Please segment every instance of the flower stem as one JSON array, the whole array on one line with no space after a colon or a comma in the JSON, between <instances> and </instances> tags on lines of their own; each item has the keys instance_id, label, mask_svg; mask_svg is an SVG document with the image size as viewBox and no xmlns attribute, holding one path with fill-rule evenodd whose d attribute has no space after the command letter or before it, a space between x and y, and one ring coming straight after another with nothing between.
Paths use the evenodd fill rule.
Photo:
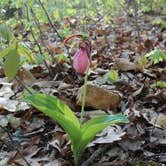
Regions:
<instances>
[{"instance_id":1,"label":"flower stem","mask_svg":"<svg viewBox=\"0 0 166 166\"><path fill-rule=\"evenodd\" d=\"M88 75L90 66L90 62L88 65L84 79L83 91L82 102L81 112L81 116L80 121L82 125L83 122L83 117L84 113L85 103L87 91L87 85Z\"/></svg>"}]
</instances>

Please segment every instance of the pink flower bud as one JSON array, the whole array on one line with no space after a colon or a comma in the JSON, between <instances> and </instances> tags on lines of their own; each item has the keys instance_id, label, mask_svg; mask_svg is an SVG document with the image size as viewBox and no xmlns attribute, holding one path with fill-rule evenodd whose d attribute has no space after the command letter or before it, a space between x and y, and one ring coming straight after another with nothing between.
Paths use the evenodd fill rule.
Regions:
<instances>
[{"instance_id":1,"label":"pink flower bud","mask_svg":"<svg viewBox=\"0 0 166 166\"><path fill-rule=\"evenodd\" d=\"M73 58L73 66L77 73L82 74L84 74L86 71L89 63L89 59L87 53L88 55L86 48L80 48L75 54Z\"/></svg>"}]
</instances>

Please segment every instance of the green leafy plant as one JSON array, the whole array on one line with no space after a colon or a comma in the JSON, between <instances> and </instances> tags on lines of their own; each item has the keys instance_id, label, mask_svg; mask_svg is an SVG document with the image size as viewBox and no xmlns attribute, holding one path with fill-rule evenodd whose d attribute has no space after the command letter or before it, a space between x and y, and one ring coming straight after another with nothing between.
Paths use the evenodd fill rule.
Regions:
<instances>
[{"instance_id":1,"label":"green leafy plant","mask_svg":"<svg viewBox=\"0 0 166 166\"><path fill-rule=\"evenodd\" d=\"M151 88L156 88L157 87L162 88L166 88L166 82L164 81L157 81L157 82L150 85Z\"/></svg>"},{"instance_id":2,"label":"green leafy plant","mask_svg":"<svg viewBox=\"0 0 166 166\"><path fill-rule=\"evenodd\" d=\"M143 12L147 12L156 11L158 10L162 11L162 7L165 6L166 3L165 0L140 0L138 1L141 7L141 9Z\"/></svg>"},{"instance_id":3,"label":"green leafy plant","mask_svg":"<svg viewBox=\"0 0 166 166\"><path fill-rule=\"evenodd\" d=\"M110 125L112 125L122 123L128 123L127 119L124 115L120 114L114 115L105 115L98 117L92 119L84 123L80 123L79 121L70 108L61 101L55 97L44 94L38 93L34 94L28 95L25 98L25 100L51 118L59 123L63 128L69 136L72 145L72 149L74 156L75 165L79 165L80 161L80 158L85 149L87 144L94 138L96 134L100 132L105 128Z\"/></svg>"},{"instance_id":4,"label":"green leafy plant","mask_svg":"<svg viewBox=\"0 0 166 166\"><path fill-rule=\"evenodd\" d=\"M166 55L163 51L159 49L156 49L154 50L144 56L151 60L154 64L158 64L160 62L164 61L166 59Z\"/></svg>"},{"instance_id":5,"label":"green leafy plant","mask_svg":"<svg viewBox=\"0 0 166 166\"><path fill-rule=\"evenodd\" d=\"M165 21L160 18L157 18L153 20L152 23L154 25L158 25L162 28L166 28L166 21Z\"/></svg>"},{"instance_id":6,"label":"green leafy plant","mask_svg":"<svg viewBox=\"0 0 166 166\"><path fill-rule=\"evenodd\" d=\"M70 28L67 26L63 26L59 33L62 39L63 38L64 40L65 37L69 35L70 32Z\"/></svg>"},{"instance_id":7,"label":"green leafy plant","mask_svg":"<svg viewBox=\"0 0 166 166\"><path fill-rule=\"evenodd\" d=\"M68 55L62 54L58 54L57 53L56 58L58 62L58 63L69 62L70 61L68 57L66 56Z\"/></svg>"},{"instance_id":8,"label":"green leafy plant","mask_svg":"<svg viewBox=\"0 0 166 166\"><path fill-rule=\"evenodd\" d=\"M12 33L11 32L8 27L2 24L0 26L0 35L3 39L7 41L8 44L14 37Z\"/></svg>"},{"instance_id":9,"label":"green leafy plant","mask_svg":"<svg viewBox=\"0 0 166 166\"><path fill-rule=\"evenodd\" d=\"M11 81L16 75L20 65L20 56L22 56L26 57L29 62L32 62L33 60L30 50L28 49L24 43L17 41L13 34L8 28L8 27L4 25L0 25L0 36L2 36L3 40L6 41L7 41L8 45L7 47L3 49L0 53L0 60L3 60L4 70L5 75L8 77L8 81Z\"/></svg>"}]
</instances>

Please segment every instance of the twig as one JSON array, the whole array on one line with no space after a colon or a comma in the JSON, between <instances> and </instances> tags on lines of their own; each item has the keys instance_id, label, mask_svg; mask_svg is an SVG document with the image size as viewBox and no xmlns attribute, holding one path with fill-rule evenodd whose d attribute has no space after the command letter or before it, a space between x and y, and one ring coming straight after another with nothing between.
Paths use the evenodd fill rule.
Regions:
<instances>
[{"instance_id":1,"label":"twig","mask_svg":"<svg viewBox=\"0 0 166 166\"><path fill-rule=\"evenodd\" d=\"M38 0L45 14L46 15L49 22L49 23L54 30L56 32L58 37L62 40L63 40L59 33L53 24L49 15L43 4L40 0Z\"/></svg>"},{"instance_id":2,"label":"twig","mask_svg":"<svg viewBox=\"0 0 166 166\"><path fill-rule=\"evenodd\" d=\"M156 127L155 125L156 125L159 115L159 113L156 118L152 129L149 135L149 138L151 138Z\"/></svg>"},{"instance_id":3,"label":"twig","mask_svg":"<svg viewBox=\"0 0 166 166\"><path fill-rule=\"evenodd\" d=\"M14 144L15 146L15 143L12 137L10 132L4 127L0 125L0 127L3 131L7 133L8 137L10 140L13 146ZM27 166L31 166L31 165L26 159L23 155L21 151L19 150L17 146L15 147L17 151L17 152L23 160L24 160L27 165Z\"/></svg>"},{"instance_id":4,"label":"twig","mask_svg":"<svg viewBox=\"0 0 166 166\"><path fill-rule=\"evenodd\" d=\"M32 8L30 6L30 10L34 19L35 23L37 26L39 30L41 36L43 34L41 30L39 21L36 16Z\"/></svg>"},{"instance_id":5,"label":"twig","mask_svg":"<svg viewBox=\"0 0 166 166\"><path fill-rule=\"evenodd\" d=\"M58 37L59 37L62 42L63 40L63 39L59 33L57 29L52 22L50 17L46 9L43 4L40 0L38 0L45 14L46 15L49 22L49 23L53 29L56 33ZM72 60L71 55L69 51L69 49L65 44L64 46L66 50L68 55L69 55L70 62L72 65ZM72 67L73 69L73 66Z\"/></svg>"},{"instance_id":6,"label":"twig","mask_svg":"<svg viewBox=\"0 0 166 166\"><path fill-rule=\"evenodd\" d=\"M39 30L40 34L40 36L42 36L42 35L43 33L40 27L40 23L34 12L32 8L30 8L32 15L34 19L35 23ZM54 62L54 58L52 54L50 54L52 59L52 62ZM49 53L48 47L46 47L46 48ZM41 39L43 42L43 38L41 37Z\"/></svg>"},{"instance_id":7,"label":"twig","mask_svg":"<svg viewBox=\"0 0 166 166\"><path fill-rule=\"evenodd\" d=\"M26 89L29 94L33 94L29 88L22 82L18 76L15 76L15 80L19 83L20 83L22 87Z\"/></svg>"},{"instance_id":8,"label":"twig","mask_svg":"<svg viewBox=\"0 0 166 166\"><path fill-rule=\"evenodd\" d=\"M138 39L140 42L140 28L138 24L138 8L139 10L138 2L135 0L134 0L134 4L135 18L135 23L137 34Z\"/></svg>"},{"instance_id":9,"label":"twig","mask_svg":"<svg viewBox=\"0 0 166 166\"><path fill-rule=\"evenodd\" d=\"M100 154L104 152L108 149L108 145L103 146L103 145L95 151L88 159L89 160L87 160L80 165L82 166L86 166L91 164L94 160L96 158L100 155L102 155Z\"/></svg>"}]
</instances>

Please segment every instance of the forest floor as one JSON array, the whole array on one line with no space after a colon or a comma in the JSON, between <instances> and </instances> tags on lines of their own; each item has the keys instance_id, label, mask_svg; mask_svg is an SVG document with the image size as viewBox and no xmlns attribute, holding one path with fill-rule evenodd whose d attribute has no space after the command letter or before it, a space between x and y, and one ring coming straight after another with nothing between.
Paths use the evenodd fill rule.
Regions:
<instances>
[{"instance_id":1,"label":"forest floor","mask_svg":"<svg viewBox=\"0 0 166 166\"><path fill-rule=\"evenodd\" d=\"M166 15L146 14L141 14L138 19L138 26L133 16L121 16L113 18L109 24L102 20L92 19L88 18L85 22L91 39L92 47L92 60L91 71L88 77L88 84L97 85L109 91L115 91L120 94L121 100L117 108L113 110L98 110L91 108L85 108L85 119L100 114L122 113L126 115L130 122L124 125L108 127L101 133L97 135L95 140L88 146L82 158L82 165L107 166L151 166L166 165L166 159L166 88L150 87L157 81L166 81L166 61L155 64L149 62L144 65L140 58L155 48L166 50L166 27L162 27L154 23L155 18L160 18L166 21ZM35 166L48 166L73 165L73 158L70 146L70 142L67 135L58 124L34 108L21 101L22 87L17 82L7 83L2 68L0 71L0 98L1 102L0 107L0 166L8 165L13 166L24 166L28 165ZM67 104L79 117L80 113L80 106L77 105L76 98L77 91L83 84L84 76L78 76L73 70L72 65L68 62L63 62L56 60L54 64L50 65L53 72L53 78L43 65L24 65L24 69L20 69L19 76L23 82L38 91L56 96ZM65 49L63 44L52 31L50 25L43 25L41 28L44 32L46 39L38 39L39 42L53 55L61 53L64 53ZM112 69L117 69L119 76L119 81L112 83L103 79L103 75ZM80 32L79 18L72 18L70 21L71 34ZM14 30L16 35L25 33L20 26ZM28 36L24 35L24 40L28 43ZM70 53L74 50L69 49ZM33 43L29 43L33 47ZM57 22L57 27L60 26ZM30 76L29 70L32 74Z\"/></svg>"}]
</instances>

